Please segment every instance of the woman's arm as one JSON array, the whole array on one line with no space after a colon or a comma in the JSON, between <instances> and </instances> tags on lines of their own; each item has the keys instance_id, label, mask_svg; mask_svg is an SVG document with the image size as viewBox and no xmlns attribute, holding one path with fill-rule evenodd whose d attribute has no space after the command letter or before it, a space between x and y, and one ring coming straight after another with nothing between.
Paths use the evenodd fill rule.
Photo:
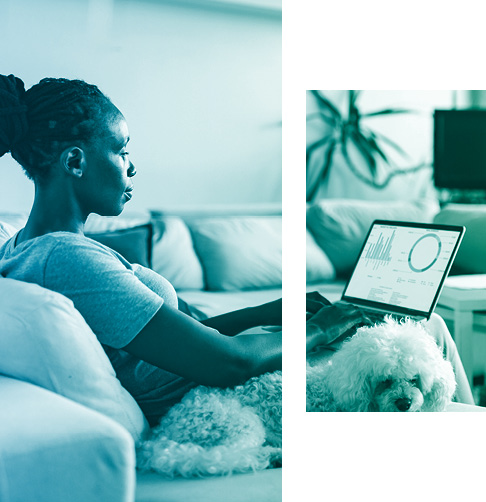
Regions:
<instances>
[{"instance_id":1,"label":"woman's arm","mask_svg":"<svg viewBox=\"0 0 486 502\"><path fill-rule=\"evenodd\" d=\"M227 313L200 321L203 325L213 328L226 335L233 336L255 326L282 326L282 300L280 299L275 301L263 304L255 307L251 307Z\"/></svg>"},{"instance_id":2,"label":"woman's arm","mask_svg":"<svg viewBox=\"0 0 486 502\"><path fill-rule=\"evenodd\" d=\"M215 330L210 328L173 308L163 305L151 320L131 342L125 346L124 350L149 363L203 385L226 387L242 383L251 377L270 371L281 369L282 345L281 333L254 334L235 336L226 336Z\"/></svg>"}]
</instances>

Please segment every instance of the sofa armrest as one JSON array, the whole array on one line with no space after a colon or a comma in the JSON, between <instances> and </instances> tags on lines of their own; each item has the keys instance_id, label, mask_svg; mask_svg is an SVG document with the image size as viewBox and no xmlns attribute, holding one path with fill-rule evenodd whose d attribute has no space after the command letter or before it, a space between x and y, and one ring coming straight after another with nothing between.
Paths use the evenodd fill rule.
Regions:
<instances>
[{"instance_id":1,"label":"sofa armrest","mask_svg":"<svg viewBox=\"0 0 486 502\"><path fill-rule=\"evenodd\" d=\"M133 501L135 490L135 459L133 439L125 429L113 420L61 396L34 385L0 375L0 401L2 405L0 411L0 500L7 502L19 502L29 500L56 502Z\"/></svg>"}]
</instances>

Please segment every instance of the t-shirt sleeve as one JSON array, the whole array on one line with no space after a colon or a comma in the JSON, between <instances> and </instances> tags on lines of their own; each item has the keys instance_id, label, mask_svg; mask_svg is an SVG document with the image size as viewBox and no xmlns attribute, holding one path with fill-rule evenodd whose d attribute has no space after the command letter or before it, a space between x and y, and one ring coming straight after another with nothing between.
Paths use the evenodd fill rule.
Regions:
<instances>
[{"instance_id":1,"label":"t-shirt sleeve","mask_svg":"<svg viewBox=\"0 0 486 502\"><path fill-rule=\"evenodd\" d=\"M117 349L125 347L144 327L161 307L164 302L163 298L153 291L137 278L130 264L110 250L87 239L72 241L69 246L58 245L53 248L47 261L44 273L44 284L46 288L59 292L72 300L76 308L82 315L101 343Z\"/></svg>"}]
</instances>

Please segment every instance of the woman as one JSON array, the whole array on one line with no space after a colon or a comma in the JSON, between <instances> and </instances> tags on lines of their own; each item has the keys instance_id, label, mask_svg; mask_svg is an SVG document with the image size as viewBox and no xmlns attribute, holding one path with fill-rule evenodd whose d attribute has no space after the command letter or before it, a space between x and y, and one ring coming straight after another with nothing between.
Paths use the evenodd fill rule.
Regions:
<instances>
[{"instance_id":1,"label":"woman","mask_svg":"<svg viewBox=\"0 0 486 502\"><path fill-rule=\"evenodd\" d=\"M69 297L98 337L111 361L121 382L135 398L152 425L195 384L227 387L242 382L255 375L281 368L281 332L234 336L251 327L259 325L281 325L281 300L229 313L199 322L179 311L176 293L167 281L149 269L129 263L114 251L84 236L83 231L89 213L111 216L119 215L132 196L135 168L129 157L127 147L129 136L127 124L122 114L98 88L83 81L47 78L25 91L23 82L17 77L0 75L0 157L9 151L35 185L35 199L26 226L0 249L0 275L38 284ZM308 343L312 348L319 343L319 336L312 336Z\"/></svg>"}]
</instances>

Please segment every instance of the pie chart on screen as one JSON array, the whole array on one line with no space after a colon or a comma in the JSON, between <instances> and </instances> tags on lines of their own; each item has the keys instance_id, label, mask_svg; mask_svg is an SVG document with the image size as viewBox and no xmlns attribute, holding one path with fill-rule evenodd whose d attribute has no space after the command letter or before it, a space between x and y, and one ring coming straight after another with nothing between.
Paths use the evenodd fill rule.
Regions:
<instances>
[{"instance_id":1,"label":"pie chart on screen","mask_svg":"<svg viewBox=\"0 0 486 502\"><path fill-rule=\"evenodd\" d=\"M433 233L429 233L421 237L413 244L408 257L408 263L410 268L413 272L420 273L424 272L431 268L436 263L441 251L442 243L438 235Z\"/></svg>"}]
</instances>

